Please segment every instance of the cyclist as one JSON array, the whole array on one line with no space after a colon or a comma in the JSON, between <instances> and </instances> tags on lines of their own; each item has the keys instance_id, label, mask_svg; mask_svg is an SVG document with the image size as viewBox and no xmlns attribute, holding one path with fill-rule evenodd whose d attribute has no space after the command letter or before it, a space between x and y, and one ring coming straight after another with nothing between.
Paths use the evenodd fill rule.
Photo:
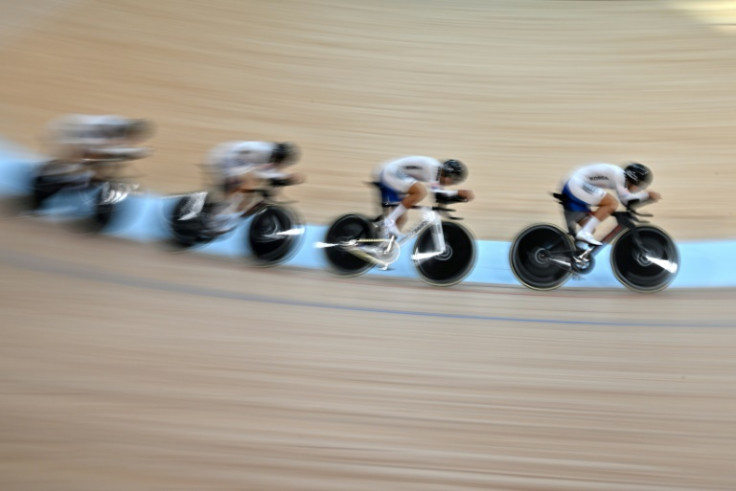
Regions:
<instances>
[{"instance_id":1,"label":"cyclist","mask_svg":"<svg viewBox=\"0 0 736 491\"><path fill-rule=\"evenodd\" d=\"M58 118L47 125L45 139L51 159L38 168L34 183L35 207L40 206L42 201L63 189L79 188L83 189L95 183L108 181L117 175L123 162L148 156L150 152L147 148L138 147L137 143L149 136L153 132L152 124L146 120L129 118L113 115L92 115L70 114Z\"/></svg>"},{"instance_id":2,"label":"cyclist","mask_svg":"<svg viewBox=\"0 0 736 491\"><path fill-rule=\"evenodd\" d=\"M291 142L237 141L218 144L210 152L208 160L209 167L214 176L215 185L222 194L224 198L215 217L215 229L232 229L233 222L248 210L254 199L253 191L270 179L278 179L286 181L290 184L298 184L304 181L302 174L285 172L284 168L297 162L300 155L299 148Z\"/></svg>"},{"instance_id":3,"label":"cyclist","mask_svg":"<svg viewBox=\"0 0 736 491\"><path fill-rule=\"evenodd\" d=\"M576 234L576 239L585 243L595 245L601 244L593 235L595 228L615 211L620 201L625 204L632 200L661 200L661 195L655 191L646 189L653 180L653 175L650 169L641 163L631 162L623 167L607 163L600 163L588 165L577 169L569 177L563 186L562 193L569 201L567 207L573 211L585 212L581 219L576 222L582 227ZM605 190L615 191L618 200L610 193ZM598 207L591 215L591 206Z\"/></svg>"},{"instance_id":4,"label":"cyclist","mask_svg":"<svg viewBox=\"0 0 736 491\"><path fill-rule=\"evenodd\" d=\"M138 147L137 143L150 136L153 130L152 124L144 119L136 119L113 115L92 115L73 114L63 116L50 123L46 129L51 152L59 165L67 171L85 169L97 174L105 167L99 164L106 162L118 162L146 157L151 153L147 148Z\"/></svg>"},{"instance_id":5,"label":"cyclist","mask_svg":"<svg viewBox=\"0 0 736 491\"><path fill-rule=\"evenodd\" d=\"M427 183L434 193L439 192L452 196L456 196L467 201L472 200L474 196L471 190L464 189L452 191L441 189L445 186L458 184L464 181L467 177L468 172L466 166L458 160L452 159L441 161L432 157L422 156L407 156L386 162L375 168L372 176L374 181L379 183L383 202L399 203L382 222L385 233L396 237L400 236L400 231L406 221L406 211L423 200L427 195L428 191L423 183Z\"/></svg>"}]
</instances>

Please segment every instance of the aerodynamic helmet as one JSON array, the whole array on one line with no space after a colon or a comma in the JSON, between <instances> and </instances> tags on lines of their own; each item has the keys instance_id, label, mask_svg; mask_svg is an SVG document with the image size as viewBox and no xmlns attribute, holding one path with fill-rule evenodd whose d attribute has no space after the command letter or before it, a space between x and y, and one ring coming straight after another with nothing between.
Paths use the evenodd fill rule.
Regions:
<instances>
[{"instance_id":1,"label":"aerodynamic helmet","mask_svg":"<svg viewBox=\"0 0 736 491\"><path fill-rule=\"evenodd\" d=\"M653 177L652 173L648 167L640 163L635 163L635 162L627 165L624 169L627 181L638 187L644 189L652 182Z\"/></svg>"},{"instance_id":2,"label":"aerodynamic helmet","mask_svg":"<svg viewBox=\"0 0 736 491\"><path fill-rule=\"evenodd\" d=\"M271 157L271 161L276 164L289 165L296 163L300 155L299 148L294 144L290 142L281 142L276 144Z\"/></svg>"},{"instance_id":3,"label":"aerodynamic helmet","mask_svg":"<svg viewBox=\"0 0 736 491\"><path fill-rule=\"evenodd\" d=\"M463 182L467 177L468 173L467 168L461 161L453 159L450 159L443 161L440 174L443 177L449 177L456 184Z\"/></svg>"}]
</instances>

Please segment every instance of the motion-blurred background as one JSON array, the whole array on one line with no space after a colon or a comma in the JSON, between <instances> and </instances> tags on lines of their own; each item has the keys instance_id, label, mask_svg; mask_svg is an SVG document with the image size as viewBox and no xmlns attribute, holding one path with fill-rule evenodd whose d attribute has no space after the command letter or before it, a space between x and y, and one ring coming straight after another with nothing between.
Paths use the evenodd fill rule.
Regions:
<instances>
[{"instance_id":1,"label":"motion-blurred background","mask_svg":"<svg viewBox=\"0 0 736 491\"><path fill-rule=\"evenodd\" d=\"M620 292L536 293L469 286L451 290L367 279L339 280L312 272L246 269L240 264L169 255L144 246L78 236L25 219L4 219L0 381L0 484L7 489L727 489L736 486L733 470L735 423L733 292L666 292L656 297ZM201 188L201 164L207 151L222 140L291 140L301 145L305 184L288 191L309 223L326 224L339 213L372 210L372 193L363 183L377 162L410 153L466 161L476 200L461 209L467 225L479 239L510 240L521 227L536 221L560 222L559 209L549 195L570 170L585 163L640 161L652 167L663 201L652 208L659 224L677 240L734 238L736 223L730 192L736 179L733 139L736 129L736 2L720 1L280 0L276 1L8 0L0 2L0 136L39 153L44 124L63 113L120 114L155 121L154 155L138 163L146 188L164 194ZM263 304L252 294L280 293ZM405 315L435 307L427 317Z\"/></svg>"}]
</instances>

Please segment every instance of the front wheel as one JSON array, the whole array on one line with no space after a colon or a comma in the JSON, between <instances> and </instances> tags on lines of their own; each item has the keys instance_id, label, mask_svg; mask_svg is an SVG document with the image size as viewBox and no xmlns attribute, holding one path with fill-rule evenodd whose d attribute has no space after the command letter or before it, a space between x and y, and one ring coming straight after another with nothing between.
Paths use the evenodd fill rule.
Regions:
<instances>
[{"instance_id":1,"label":"front wheel","mask_svg":"<svg viewBox=\"0 0 736 491\"><path fill-rule=\"evenodd\" d=\"M325 239L325 252L327 260L338 273L345 275L356 275L364 273L373 267L373 263L367 261L353 254L342 245L365 239L375 239L377 235L376 227L365 217L355 214L349 214L340 217L329 227Z\"/></svg>"},{"instance_id":2,"label":"front wheel","mask_svg":"<svg viewBox=\"0 0 736 491\"><path fill-rule=\"evenodd\" d=\"M626 231L617 239L612 248L611 255L611 264L614 274L618 280L628 288L638 292L651 293L659 291L667 287L674 279L679 269L679 255L674 241L662 230L653 226L641 226Z\"/></svg>"},{"instance_id":3,"label":"front wheel","mask_svg":"<svg viewBox=\"0 0 736 491\"><path fill-rule=\"evenodd\" d=\"M116 207L117 207L121 200L116 201L110 200L110 194L109 183L107 186L103 186L96 194L94 202L94 211L91 217L91 227L98 231L104 230L111 222L114 216Z\"/></svg>"},{"instance_id":4,"label":"front wheel","mask_svg":"<svg viewBox=\"0 0 736 491\"><path fill-rule=\"evenodd\" d=\"M174 242L181 247L190 247L211 241L214 237L212 234L206 234L208 217L215 207L215 203L205 199L206 195L197 194L199 193L180 197L174 206L169 219L169 223Z\"/></svg>"},{"instance_id":5,"label":"front wheel","mask_svg":"<svg viewBox=\"0 0 736 491\"><path fill-rule=\"evenodd\" d=\"M115 218L118 210L123 202L129 197L130 192L130 188L126 183L112 182L104 182L94 196L94 210L91 219L91 226L94 230L99 231L106 229Z\"/></svg>"},{"instance_id":6,"label":"front wheel","mask_svg":"<svg viewBox=\"0 0 736 491\"><path fill-rule=\"evenodd\" d=\"M550 290L560 287L572 274L572 266L571 259L573 248L573 244L569 235L559 228L550 224L537 224L522 230L512 242L509 255L509 260L512 271L516 277L521 283L529 288L537 290Z\"/></svg>"},{"instance_id":7,"label":"front wheel","mask_svg":"<svg viewBox=\"0 0 736 491\"><path fill-rule=\"evenodd\" d=\"M279 263L287 259L295 250L304 231L303 225L295 213L285 207L271 205L258 212L253 218L249 230L247 240L255 260L262 265L271 265Z\"/></svg>"},{"instance_id":8,"label":"front wheel","mask_svg":"<svg viewBox=\"0 0 736 491\"><path fill-rule=\"evenodd\" d=\"M412 258L416 268L423 279L431 284L439 286L451 286L460 282L470 273L475 263L476 253L475 242L470 232L463 226L453 222L442 221L442 233L444 237L445 247L443 251L439 251L439 245L435 243L435 238L430 227L419 235L416 241Z\"/></svg>"}]
</instances>

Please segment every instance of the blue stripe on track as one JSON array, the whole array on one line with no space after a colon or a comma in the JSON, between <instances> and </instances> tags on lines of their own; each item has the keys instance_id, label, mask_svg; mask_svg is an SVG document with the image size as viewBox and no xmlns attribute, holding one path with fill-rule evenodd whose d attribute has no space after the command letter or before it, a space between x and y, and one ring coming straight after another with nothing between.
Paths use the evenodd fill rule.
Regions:
<instances>
[{"instance_id":1,"label":"blue stripe on track","mask_svg":"<svg viewBox=\"0 0 736 491\"><path fill-rule=\"evenodd\" d=\"M620 327L675 328L736 328L736 323L733 319L722 321L704 320L700 318L692 320L682 319L675 321L664 320L657 322L639 321L635 322L603 321L504 316L459 314L443 312L405 310L358 306L312 301L303 301L275 296L242 293L208 287L175 283L82 267L59 260L52 261L40 257L0 249L0 262L6 262L10 267L43 273L60 275L120 286L153 290L162 292L220 299L305 308L327 309L339 311L375 314L386 314L394 316L421 317L449 319L460 321L473 321L574 326Z\"/></svg>"}]
</instances>

